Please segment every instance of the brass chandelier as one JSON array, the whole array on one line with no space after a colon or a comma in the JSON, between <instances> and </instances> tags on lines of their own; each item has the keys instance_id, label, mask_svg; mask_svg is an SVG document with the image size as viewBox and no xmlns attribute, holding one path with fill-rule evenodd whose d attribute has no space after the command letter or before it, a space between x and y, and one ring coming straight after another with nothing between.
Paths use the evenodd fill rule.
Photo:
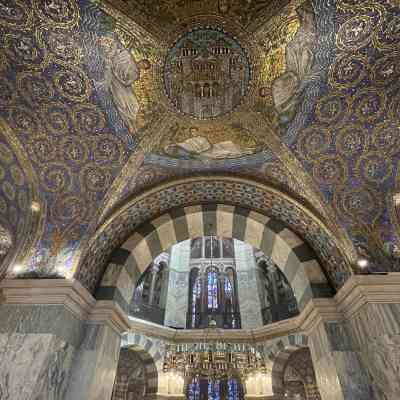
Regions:
<instances>
[{"instance_id":1,"label":"brass chandelier","mask_svg":"<svg viewBox=\"0 0 400 400\"><path fill-rule=\"evenodd\" d=\"M214 378L233 376L245 377L256 372L266 373L267 369L263 353L252 344L230 343L219 341L214 342L175 344L167 345L164 360L163 371L177 373L185 377L199 375Z\"/></svg>"}]
</instances>

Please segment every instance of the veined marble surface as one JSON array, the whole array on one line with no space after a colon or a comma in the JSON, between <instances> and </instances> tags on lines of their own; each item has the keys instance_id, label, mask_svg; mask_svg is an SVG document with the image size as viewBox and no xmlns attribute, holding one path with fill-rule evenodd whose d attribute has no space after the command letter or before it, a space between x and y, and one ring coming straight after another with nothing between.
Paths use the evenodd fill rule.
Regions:
<instances>
[{"instance_id":1,"label":"veined marble surface","mask_svg":"<svg viewBox=\"0 0 400 400\"><path fill-rule=\"evenodd\" d=\"M362 360L373 379L374 384L378 386L378 392L384 392L387 400L396 400L400 399L400 304L369 304L363 306L360 312L348 322L354 342L359 347Z\"/></svg>"},{"instance_id":2,"label":"veined marble surface","mask_svg":"<svg viewBox=\"0 0 400 400\"><path fill-rule=\"evenodd\" d=\"M342 324L335 322L325 322L317 325L310 336L310 348L319 389L323 400L359 400L363 399L376 400L370 380L364 367L360 362L359 356L352 346L351 341L345 328Z\"/></svg>"},{"instance_id":3,"label":"veined marble surface","mask_svg":"<svg viewBox=\"0 0 400 400\"><path fill-rule=\"evenodd\" d=\"M51 334L0 334L0 400L63 400L67 387L68 378L75 350L72 346Z\"/></svg>"},{"instance_id":4,"label":"veined marble surface","mask_svg":"<svg viewBox=\"0 0 400 400\"><path fill-rule=\"evenodd\" d=\"M67 394L64 400L110 400L116 373L120 347L120 336L108 326L93 324L87 324L87 329L85 338L73 362L72 373L69 381Z\"/></svg>"}]
</instances>

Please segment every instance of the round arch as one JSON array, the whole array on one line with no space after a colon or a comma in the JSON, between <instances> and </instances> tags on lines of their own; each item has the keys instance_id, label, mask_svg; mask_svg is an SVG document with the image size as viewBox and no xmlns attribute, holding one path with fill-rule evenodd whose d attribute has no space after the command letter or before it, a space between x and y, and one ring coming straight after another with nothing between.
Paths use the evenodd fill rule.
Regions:
<instances>
[{"instance_id":1,"label":"round arch","mask_svg":"<svg viewBox=\"0 0 400 400\"><path fill-rule=\"evenodd\" d=\"M269 366L272 371L271 376L271 390L274 396L283 397L284 395L284 376L287 363L292 354L301 349L308 348L308 337L302 334L294 334L280 339L271 345L267 352L267 354L269 361Z\"/></svg>"},{"instance_id":2,"label":"round arch","mask_svg":"<svg viewBox=\"0 0 400 400\"><path fill-rule=\"evenodd\" d=\"M340 287L345 279L351 272L349 256L355 253L346 251L345 239L335 237L321 220L302 205L278 190L246 179L217 176L209 176L175 181L154 189L128 202L118 210L101 226L90 240L81 244L82 253L76 263L75 278L93 293L100 282L112 252L129 240L138 250L142 249L138 267L139 271L162 251L156 252L155 249L163 250L180 241L199 236L213 235L236 238L263 250L267 247L265 238L269 235L286 249L297 248L297 257L301 262L304 257L309 261L310 247L315 251L312 260L320 259L331 282L336 288ZM275 253L274 259L282 258L276 264L283 266L290 251L285 251L283 257ZM155 246L148 247L151 241ZM267 248L266 254L272 254Z\"/></svg>"},{"instance_id":3,"label":"round arch","mask_svg":"<svg viewBox=\"0 0 400 400\"><path fill-rule=\"evenodd\" d=\"M155 399L158 391L158 371L154 360L150 353L140 346L138 345L127 346L121 347L117 371L117 375L115 379L112 400L120 400L124 399L129 389L129 380L125 381L121 379L123 377L118 374L126 374L134 372L137 360L139 359L142 365L145 384L145 396L141 396L137 399L150 400Z\"/></svg>"},{"instance_id":4,"label":"round arch","mask_svg":"<svg viewBox=\"0 0 400 400\"><path fill-rule=\"evenodd\" d=\"M297 235L278 220L244 208L217 204L212 205L192 206L182 208L163 215L144 225L125 241L114 256L106 270L96 295L100 299L102 293L118 292L118 297L122 306L126 310L138 279L152 261L160 254L178 242L192 238L212 234L218 236L238 239L259 249L275 263L285 275L294 292L300 311L312 297L331 297L334 293L321 267L315 252Z\"/></svg>"}]
</instances>

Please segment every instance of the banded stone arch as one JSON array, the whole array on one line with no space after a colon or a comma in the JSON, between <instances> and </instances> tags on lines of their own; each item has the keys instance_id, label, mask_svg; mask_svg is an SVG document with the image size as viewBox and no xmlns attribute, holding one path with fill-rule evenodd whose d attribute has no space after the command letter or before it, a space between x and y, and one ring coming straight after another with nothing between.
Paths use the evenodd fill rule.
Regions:
<instances>
[{"instance_id":1,"label":"banded stone arch","mask_svg":"<svg viewBox=\"0 0 400 400\"><path fill-rule=\"evenodd\" d=\"M267 346L264 350L266 354L267 362L267 366L272 372L271 374L272 378L271 382L272 386L272 393L279 398L284 397L284 378L285 368L291 355L298 350L304 348L308 348L308 337L302 334L292 334L285 337L277 339L277 340Z\"/></svg>"},{"instance_id":2,"label":"banded stone arch","mask_svg":"<svg viewBox=\"0 0 400 400\"><path fill-rule=\"evenodd\" d=\"M314 252L304 241L284 224L276 219L242 207L218 204L184 207L175 209L138 228L112 256L101 283L96 293L96 299L108 299L112 298L118 301L126 311L138 279L152 261L160 254L175 244L185 240L201 236L214 235L237 239L247 243L262 251L273 260L285 275L292 287L301 311L312 297L331 297L333 293Z\"/></svg>"},{"instance_id":3,"label":"banded stone arch","mask_svg":"<svg viewBox=\"0 0 400 400\"><path fill-rule=\"evenodd\" d=\"M128 344L124 342L121 347L120 356L120 360L129 357L129 353L140 359L143 365L146 382L146 394L143 400L154 400L157 398L158 384L158 377L159 373L156 364L154 350L152 352L152 342L143 344L141 340L134 340L133 343ZM118 386L114 388L113 400L119 400L118 393ZM119 384L117 375L115 385ZM119 371L120 364L118 368Z\"/></svg>"},{"instance_id":4,"label":"banded stone arch","mask_svg":"<svg viewBox=\"0 0 400 400\"><path fill-rule=\"evenodd\" d=\"M129 199L111 214L105 222L93 233L82 239L74 261L75 266L68 276L77 280L93 294L98 288L113 251L118 248L135 232L147 223L156 219L165 214L179 213L182 208L205 204L223 204L235 207L244 207L283 222L293 231L298 233L315 251L334 287L339 289L351 274L351 266L356 258L356 251L346 232L339 228L335 222L321 220L318 213L312 211L291 197L275 188L246 179L229 176L211 175L207 176L181 179L163 184L140 195Z\"/></svg>"},{"instance_id":5,"label":"banded stone arch","mask_svg":"<svg viewBox=\"0 0 400 400\"><path fill-rule=\"evenodd\" d=\"M165 352L165 342L156 338L152 338L140 333L132 332L128 332L122 337L121 349L128 348L133 349L141 354L141 355L146 362L146 374L149 378L149 393L155 396L160 390L160 377L163 373L163 363Z\"/></svg>"}]
</instances>

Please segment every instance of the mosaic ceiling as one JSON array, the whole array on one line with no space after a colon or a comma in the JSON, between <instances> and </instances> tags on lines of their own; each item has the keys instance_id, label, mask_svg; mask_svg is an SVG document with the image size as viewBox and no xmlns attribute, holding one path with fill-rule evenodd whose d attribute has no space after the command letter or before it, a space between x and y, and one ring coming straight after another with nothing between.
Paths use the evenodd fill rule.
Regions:
<instances>
[{"instance_id":1,"label":"mosaic ceiling","mask_svg":"<svg viewBox=\"0 0 400 400\"><path fill-rule=\"evenodd\" d=\"M399 134L399 94L400 6L398 0L292 0L158 0L0 0L0 116L2 127L0 147L0 223L16 236L18 229L29 230L19 221L32 222L32 201L39 203L40 221L36 221L36 233L30 233L30 242L36 242L34 255L23 245L24 268L42 274L55 273L63 275L72 271L81 240L91 235L110 212L126 199L160 183L177 177L221 173L241 175L278 186L310 205L330 224L345 230L361 255L369 256L382 268L398 268L400 252L398 245L398 217L394 198L398 190Z\"/></svg>"}]
</instances>

